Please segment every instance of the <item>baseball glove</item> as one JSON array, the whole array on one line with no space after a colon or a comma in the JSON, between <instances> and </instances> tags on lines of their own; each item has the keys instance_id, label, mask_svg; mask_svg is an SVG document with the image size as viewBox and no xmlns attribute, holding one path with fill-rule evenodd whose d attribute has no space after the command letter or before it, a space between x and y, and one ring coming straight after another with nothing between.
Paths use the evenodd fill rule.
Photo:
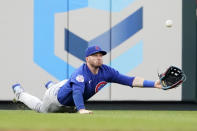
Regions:
<instances>
[{"instance_id":1,"label":"baseball glove","mask_svg":"<svg viewBox=\"0 0 197 131\"><path fill-rule=\"evenodd\" d=\"M182 70L177 67L173 66L170 66L164 73L160 74L158 74L162 87L163 90L166 90L174 88L178 86L183 83L186 79L186 76Z\"/></svg>"}]
</instances>

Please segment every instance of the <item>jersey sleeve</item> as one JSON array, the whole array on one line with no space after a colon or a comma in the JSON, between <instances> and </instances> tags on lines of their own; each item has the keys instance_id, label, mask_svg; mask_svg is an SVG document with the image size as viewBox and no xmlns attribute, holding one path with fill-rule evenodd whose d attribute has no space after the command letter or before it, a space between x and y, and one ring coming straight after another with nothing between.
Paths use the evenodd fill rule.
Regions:
<instances>
[{"instance_id":1,"label":"jersey sleeve","mask_svg":"<svg viewBox=\"0 0 197 131\"><path fill-rule=\"evenodd\" d=\"M107 71L109 75L109 81L112 82L125 85L133 87L132 86L132 84L135 77L132 77L124 75L120 73L116 70L114 68L108 67Z\"/></svg>"},{"instance_id":2,"label":"jersey sleeve","mask_svg":"<svg viewBox=\"0 0 197 131\"><path fill-rule=\"evenodd\" d=\"M85 85L85 81L83 75L78 75L71 78L72 93L73 92L72 94L75 106L76 106L77 110L84 109L85 109L83 96Z\"/></svg>"}]
</instances>

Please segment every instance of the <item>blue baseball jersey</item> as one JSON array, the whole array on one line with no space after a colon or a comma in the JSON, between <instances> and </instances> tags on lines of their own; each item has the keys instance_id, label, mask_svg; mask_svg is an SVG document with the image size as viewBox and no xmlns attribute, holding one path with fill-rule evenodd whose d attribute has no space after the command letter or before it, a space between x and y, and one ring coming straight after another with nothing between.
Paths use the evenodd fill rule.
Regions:
<instances>
[{"instance_id":1,"label":"blue baseball jersey","mask_svg":"<svg viewBox=\"0 0 197 131\"><path fill-rule=\"evenodd\" d=\"M87 65L84 63L72 74L70 78L59 90L57 96L58 101L63 105L72 106L76 105L77 110L84 109L85 109L84 102L85 101L89 99L91 97L101 89L109 82L117 83L130 86L132 87L132 83L134 79L134 77L130 77L119 73L118 71L111 67L103 64L100 68L99 66L99 70L97 74L93 74L89 69Z\"/></svg>"}]
</instances>

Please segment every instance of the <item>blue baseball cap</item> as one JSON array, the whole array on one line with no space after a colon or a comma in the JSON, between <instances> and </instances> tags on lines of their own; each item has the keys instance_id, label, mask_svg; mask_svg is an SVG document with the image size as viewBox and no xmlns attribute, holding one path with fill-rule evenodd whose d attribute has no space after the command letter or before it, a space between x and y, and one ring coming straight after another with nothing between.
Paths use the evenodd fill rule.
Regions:
<instances>
[{"instance_id":1,"label":"blue baseball cap","mask_svg":"<svg viewBox=\"0 0 197 131\"><path fill-rule=\"evenodd\" d=\"M104 55L108 54L107 53L107 52L103 50L98 46L91 46L87 48L86 51L86 57L87 57L96 53L100 53Z\"/></svg>"}]
</instances>

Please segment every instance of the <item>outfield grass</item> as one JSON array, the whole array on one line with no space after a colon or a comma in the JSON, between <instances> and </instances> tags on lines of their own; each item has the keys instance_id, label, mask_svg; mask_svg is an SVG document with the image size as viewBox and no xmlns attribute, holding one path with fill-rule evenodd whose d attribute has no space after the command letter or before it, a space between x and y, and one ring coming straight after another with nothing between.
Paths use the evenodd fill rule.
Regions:
<instances>
[{"instance_id":1,"label":"outfield grass","mask_svg":"<svg viewBox=\"0 0 197 131\"><path fill-rule=\"evenodd\" d=\"M134 111L110 110L104 111L100 110L98 111L94 111L94 114L88 115L82 115L75 113L55 113L43 114L28 110L15 110L17 111L9 110L0 110L0 130L27 130L25 129L32 130L53 130L82 131L80 130L87 131L104 131L108 130L113 131L111 130L118 131L159 131L197 131L197 111Z\"/></svg>"}]
</instances>

